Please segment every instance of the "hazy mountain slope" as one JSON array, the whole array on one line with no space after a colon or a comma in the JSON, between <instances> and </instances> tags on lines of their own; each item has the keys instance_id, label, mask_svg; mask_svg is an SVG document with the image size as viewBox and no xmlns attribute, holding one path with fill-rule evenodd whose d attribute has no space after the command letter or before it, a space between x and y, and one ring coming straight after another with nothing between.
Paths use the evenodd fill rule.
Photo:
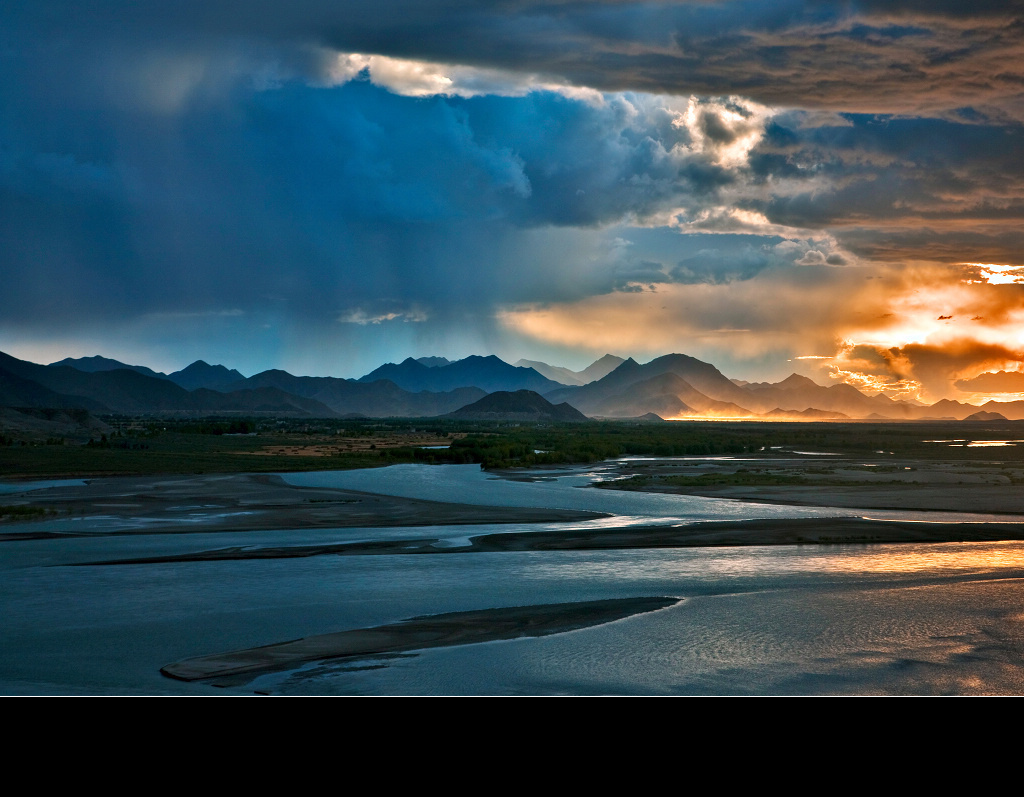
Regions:
<instances>
[{"instance_id":1,"label":"hazy mountain slope","mask_svg":"<svg viewBox=\"0 0 1024 797\"><path fill-rule=\"evenodd\" d=\"M790 410L784 410L780 408L761 414L763 418L770 419L807 420L845 420L850 418L843 413L826 411L810 408L802 411Z\"/></svg>"},{"instance_id":2,"label":"hazy mountain slope","mask_svg":"<svg viewBox=\"0 0 1024 797\"><path fill-rule=\"evenodd\" d=\"M0 353L0 366L20 377L31 380L57 393L92 400L102 407L114 412L144 412L167 411L189 408L190 402L187 391L165 378L153 377L128 369L85 372L69 366L44 366L22 361Z\"/></svg>"},{"instance_id":3,"label":"hazy mountain slope","mask_svg":"<svg viewBox=\"0 0 1024 797\"><path fill-rule=\"evenodd\" d=\"M321 402L308 398L300 397L274 387L266 387L224 393L206 388L199 388L190 393L194 411L214 413L223 412L244 412L282 414L324 418L336 416L336 412Z\"/></svg>"},{"instance_id":4,"label":"hazy mountain slope","mask_svg":"<svg viewBox=\"0 0 1024 797\"><path fill-rule=\"evenodd\" d=\"M47 366L17 359L0 351L0 406L83 408L98 412L160 413L273 412L312 415L357 414L382 417L430 417L453 412L491 393L534 390L552 404L567 403L586 414L611 417L637 417L651 412L661 416L748 417L754 413L772 417L910 419L948 418L963 419L980 411L998 413L1011 420L1024 419L1024 401L988 402L982 407L945 399L929 406L912 401L896 401L881 394L869 397L847 383L822 386L796 373L777 383L754 383L728 379L713 365L682 354L669 354L645 364L606 355L580 373L535 363L566 379L570 373L579 378L616 366L593 383L566 387L530 368L510 365L494 356L469 358L452 363L440 357L410 358L399 364L386 364L356 381L329 377L298 377L281 370L266 371L248 379L235 370L200 360L170 376L103 357L69 358ZM378 378L391 373L398 381Z\"/></svg>"},{"instance_id":5,"label":"hazy mountain slope","mask_svg":"<svg viewBox=\"0 0 1024 797\"><path fill-rule=\"evenodd\" d=\"M203 413L232 412L277 412L327 417L335 413L319 402L305 400L278 390L262 392L244 390L237 394L225 394L206 389L189 392L166 378L151 377L137 371L126 369L86 372L67 366L41 366L0 353L0 369L18 379L28 381L56 394L57 398L40 393L32 406L40 406L40 402L59 402L55 406L76 406L103 412L139 413L176 412ZM17 387L23 394L28 387L22 382ZM15 381L9 378L3 384L12 386Z\"/></svg>"},{"instance_id":6,"label":"hazy mountain slope","mask_svg":"<svg viewBox=\"0 0 1024 797\"><path fill-rule=\"evenodd\" d=\"M866 396L851 385L835 384L827 387L819 385L806 377L793 374L778 383L751 383L743 387L750 397L747 402L751 408L763 413L778 409L793 412L802 412L812 409L827 412L840 413L850 417L866 417L874 413L893 418L904 418L908 416L906 407L884 396Z\"/></svg>"},{"instance_id":7,"label":"hazy mountain slope","mask_svg":"<svg viewBox=\"0 0 1024 797\"><path fill-rule=\"evenodd\" d=\"M4 368L0 368L0 406L30 408L55 408L68 409L77 408L98 411L108 411L108 408L100 403L88 398L57 393L33 380L19 376Z\"/></svg>"},{"instance_id":8,"label":"hazy mountain slope","mask_svg":"<svg viewBox=\"0 0 1024 797\"><path fill-rule=\"evenodd\" d=\"M532 368L545 377L567 386L580 386L601 379L624 362L624 359L610 354L606 354L582 371L576 372L564 367L553 366L543 362L521 359L513 364L517 367Z\"/></svg>"},{"instance_id":9,"label":"hazy mountain slope","mask_svg":"<svg viewBox=\"0 0 1024 797\"><path fill-rule=\"evenodd\" d=\"M1002 414L1009 420L1019 420L1024 419L1024 401L1018 400L1009 402L1001 402L989 401L982 405L980 409L984 411Z\"/></svg>"},{"instance_id":10,"label":"hazy mountain slope","mask_svg":"<svg viewBox=\"0 0 1024 797\"><path fill-rule=\"evenodd\" d=\"M624 362L623 358L610 354L606 354L582 371L575 373L584 385L585 384L598 380L606 376Z\"/></svg>"},{"instance_id":11,"label":"hazy mountain slope","mask_svg":"<svg viewBox=\"0 0 1024 797\"><path fill-rule=\"evenodd\" d=\"M44 408L30 407L15 408L0 405L0 427L5 434L21 438L41 440L53 437L63 437L84 442L90 437L98 438L103 434L113 432L112 427L92 416L88 411L81 409L48 407Z\"/></svg>"},{"instance_id":12,"label":"hazy mountain slope","mask_svg":"<svg viewBox=\"0 0 1024 797\"><path fill-rule=\"evenodd\" d=\"M482 397L486 391L471 387L439 392L425 391L413 392L404 390L389 380L378 380L367 383L330 377L298 377L281 370L274 369L260 373L228 387L232 390L273 387L321 402L339 414L360 414L372 417L427 417L448 413Z\"/></svg>"},{"instance_id":13,"label":"hazy mountain slope","mask_svg":"<svg viewBox=\"0 0 1024 797\"><path fill-rule=\"evenodd\" d=\"M652 412L664 418L698 415L710 417L746 417L752 415L751 411L735 403L716 400L697 390L684 379L673 373L664 373L645 380L633 383L614 395L601 397L592 405L586 404L582 411L587 412L589 407L594 409L587 414L597 414L613 417L633 417Z\"/></svg>"},{"instance_id":14,"label":"hazy mountain slope","mask_svg":"<svg viewBox=\"0 0 1024 797\"><path fill-rule=\"evenodd\" d=\"M915 417L919 419L934 419L950 417L961 420L978 411L978 407L948 399L944 399L929 406L920 408ZM1003 411L1010 409L1001 403L990 403L984 406L987 411L1001 412L1008 418L1013 418L1012 414Z\"/></svg>"},{"instance_id":15,"label":"hazy mountain slope","mask_svg":"<svg viewBox=\"0 0 1024 797\"><path fill-rule=\"evenodd\" d=\"M626 392L634 385L668 374L673 374L686 383L687 389L702 393L703 399L732 404L743 410L744 415L752 414L743 402L751 395L727 378L712 365L682 354L671 354L641 365L631 358L624 361L614 370L600 380L578 388L565 388L544 394L549 401L566 401L587 414L618 415L625 412ZM650 391L659 389L657 385L650 385L644 388L649 398L654 398ZM654 408L629 414L634 415L649 411L664 414ZM680 396L680 400L697 410L684 396ZM667 386L661 394L672 392ZM633 402L637 409L643 404ZM613 402L604 407L603 402Z\"/></svg>"},{"instance_id":16,"label":"hazy mountain slope","mask_svg":"<svg viewBox=\"0 0 1024 797\"><path fill-rule=\"evenodd\" d=\"M967 421L982 421L986 422L1001 421L1005 421L1009 419L1002 414L997 412L979 411L963 419Z\"/></svg>"},{"instance_id":17,"label":"hazy mountain slope","mask_svg":"<svg viewBox=\"0 0 1024 797\"><path fill-rule=\"evenodd\" d=\"M514 367L527 368L531 368L539 373L546 378L564 385L571 386L585 384L576 373L564 367L555 366L539 361L521 359L513 364Z\"/></svg>"}]
</instances>

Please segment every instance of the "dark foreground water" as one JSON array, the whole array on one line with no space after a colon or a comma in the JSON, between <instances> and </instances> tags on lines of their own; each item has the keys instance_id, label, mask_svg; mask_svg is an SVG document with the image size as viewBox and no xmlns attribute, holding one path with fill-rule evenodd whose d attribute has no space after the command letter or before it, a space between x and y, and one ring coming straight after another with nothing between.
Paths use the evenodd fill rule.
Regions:
<instances>
[{"instance_id":1,"label":"dark foreground water","mask_svg":"<svg viewBox=\"0 0 1024 797\"><path fill-rule=\"evenodd\" d=\"M670 694L1024 694L1024 543L765 547L710 549L374 556L71 567L76 562L178 553L241 545L255 546L441 536L456 544L470 534L558 528L549 525L323 530L105 537L0 543L0 689L3 693L110 694ZM600 626L546 637L468 645L351 662L319 662L226 688L172 681L158 674L161 666L181 659L438 613L632 596L675 596L682 600L675 606ZM528 484L491 479L471 466L444 468L401 466L384 470L287 476L295 484L330 484L387 493L502 505L573 506L616 512L619 522L735 517L779 517L857 513L575 489L595 477L586 473Z\"/></svg>"}]
</instances>

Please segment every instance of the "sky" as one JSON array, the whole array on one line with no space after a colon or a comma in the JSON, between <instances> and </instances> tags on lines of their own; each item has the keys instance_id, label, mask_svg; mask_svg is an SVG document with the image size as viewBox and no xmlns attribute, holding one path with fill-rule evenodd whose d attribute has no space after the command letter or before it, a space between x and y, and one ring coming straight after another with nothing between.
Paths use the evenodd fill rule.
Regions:
<instances>
[{"instance_id":1,"label":"sky","mask_svg":"<svg viewBox=\"0 0 1024 797\"><path fill-rule=\"evenodd\" d=\"M0 351L38 362L98 354L170 372L199 358L250 373L277 367L299 374L355 377L407 356L495 354L581 369L606 352L640 360L679 351L713 363L731 378L776 381L796 370L821 382L928 401L1021 398L1024 381L1024 4L1016 2L726 0L678 3L436 0L202 2L5 0L0 15Z\"/></svg>"}]
</instances>

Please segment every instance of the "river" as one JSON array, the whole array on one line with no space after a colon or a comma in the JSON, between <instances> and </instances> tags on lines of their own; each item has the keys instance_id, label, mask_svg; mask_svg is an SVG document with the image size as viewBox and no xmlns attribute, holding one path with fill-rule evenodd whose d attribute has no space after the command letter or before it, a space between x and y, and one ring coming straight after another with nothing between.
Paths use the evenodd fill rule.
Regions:
<instances>
[{"instance_id":1,"label":"river","mask_svg":"<svg viewBox=\"0 0 1024 797\"><path fill-rule=\"evenodd\" d=\"M1024 694L1022 602L1024 542L475 553L438 556L388 555L75 567L76 562L237 546L304 545L386 538L439 537L457 545L471 534L558 528L557 524L512 525L128 535L21 541L0 544L0 691L6 694L145 694L528 695L1001 694ZM438 648L354 661L321 661L222 687L171 680L158 673L161 666L183 658L274 643L311 635L392 623L415 616L492 608L642 596L677 597L674 606L593 627L549 636ZM613 524L857 514L855 510L757 505L731 501L584 489L606 473L601 467L539 474L533 482L496 478L472 466L406 466L370 470L281 475L292 484L342 487L395 495L505 506L540 506L610 511Z\"/></svg>"}]
</instances>

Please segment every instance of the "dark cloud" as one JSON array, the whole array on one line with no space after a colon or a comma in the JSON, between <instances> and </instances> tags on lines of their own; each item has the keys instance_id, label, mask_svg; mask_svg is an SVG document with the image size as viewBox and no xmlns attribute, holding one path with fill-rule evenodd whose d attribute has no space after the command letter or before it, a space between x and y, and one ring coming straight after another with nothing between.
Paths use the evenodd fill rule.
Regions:
<instances>
[{"instance_id":1,"label":"dark cloud","mask_svg":"<svg viewBox=\"0 0 1024 797\"><path fill-rule=\"evenodd\" d=\"M994 225L967 222L961 225L947 225L940 221L909 220L902 223L885 224L883 219L870 226L853 225L836 231L847 249L863 257L883 261L927 260L945 263L975 262L1016 263L1021 261L1021 253L1024 248L1024 232L1019 221Z\"/></svg>"},{"instance_id":2,"label":"dark cloud","mask_svg":"<svg viewBox=\"0 0 1024 797\"><path fill-rule=\"evenodd\" d=\"M640 292L646 290L656 290L656 285L668 282L663 264L654 261L642 260L638 262L629 262L616 265L613 269L614 289L625 292Z\"/></svg>"},{"instance_id":3,"label":"dark cloud","mask_svg":"<svg viewBox=\"0 0 1024 797\"><path fill-rule=\"evenodd\" d=\"M658 93L723 95L741 94L772 105L839 108L864 112L934 115L968 107L986 115L1021 118L1022 6L1020 2L941 4L913 2L870 3L737 0L717 3L558 2L510 2L482 4L465 0L386 0L376 3L310 0L286 4L264 0L247 3L243 14L235 3L210 0L166 4L150 0L130 4L106 0L86 4L11 0L6 17L14 29L94 36L112 31L137 37L172 36L243 38L273 42L284 50L314 46L527 71L605 90L639 90Z\"/></svg>"},{"instance_id":4,"label":"dark cloud","mask_svg":"<svg viewBox=\"0 0 1024 797\"><path fill-rule=\"evenodd\" d=\"M778 265L782 260L770 245L766 245L756 248L748 244L738 251L714 249L702 250L695 255L680 261L671 271L673 281L685 284L701 283L720 284L741 280L749 279L771 265Z\"/></svg>"},{"instance_id":5,"label":"dark cloud","mask_svg":"<svg viewBox=\"0 0 1024 797\"><path fill-rule=\"evenodd\" d=\"M801 127L801 114L787 114L773 120L751 158L751 168L762 180L789 185L763 201L748 201L774 223L800 228L830 228L843 244L862 256L888 260L914 258L958 262L983 259L1012 263L1018 258L1022 240L1020 222L1024 215L1024 174L1018 165L1024 160L1024 127L963 124L937 119L884 118L847 115L838 118L841 124Z\"/></svg>"},{"instance_id":6,"label":"dark cloud","mask_svg":"<svg viewBox=\"0 0 1024 797\"><path fill-rule=\"evenodd\" d=\"M210 85L208 61L199 58L193 70L171 63L160 73L131 74L136 100L110 96L88 73L42 94L22 82L2 86L0 185L0 234L8 267L25 277L10 283L8 321L49 324L84 323L119 314L280 310L326 321L356 309L370 319L389 315L375 304L382 300L417 307L427 317L504 302L567 299L659 280L644 273L624 276L622 258L597 252L589 262L549 238L540 247L530 229L595 227L648 216L682 204L695 208L718 202L717 191L737 181L739 172L716 164L717 144L695 149L688 127L674 123L680 113L656 98L626 95L596 102L540 91L520 97L406 97L389 92L360 77L338 86L316 86L293 78L257 83L245 69ZM701 111L710 119L719 104Z\"/></svg>"},{"instance_id":7,"label":"dark cloud","mask_svg":"<svg viewBox=\"0 0 1024 797\"><path fill-rule=\"evenodd\" d=\"M1004 371L983 373L971 379L963 379L955 381L955 386L962 391L970 393L1019 393L1024 392L1024 373L1017 371L1008 372Z\"/></svg>"},{"instance_id":8,"label":"dark cloud","mask_svg":"<svg viewBox=\"0 0 1024 797\"><path fill-rule=\"evenodd\" d=\"M443 322L457 329L521 302L571 302L607 293L626 299L670 287L765 284L794 295L867 260L1018 263L1024 240L1024 14L1019 2L754 2L677 3L427 0L252 2L240 7L217 0L66 3L11 0L0 9L0 244L5 292L4 328L79 329L127 318L212 318L263 327L285 318L292 325L370 331L423 329ZM716 324L739 328L759 310L726 308ZM976 315L1006 318L1011 298ZM421 60L431 64L368 62L368 55Z\"/></svg>"}]
</instances>

